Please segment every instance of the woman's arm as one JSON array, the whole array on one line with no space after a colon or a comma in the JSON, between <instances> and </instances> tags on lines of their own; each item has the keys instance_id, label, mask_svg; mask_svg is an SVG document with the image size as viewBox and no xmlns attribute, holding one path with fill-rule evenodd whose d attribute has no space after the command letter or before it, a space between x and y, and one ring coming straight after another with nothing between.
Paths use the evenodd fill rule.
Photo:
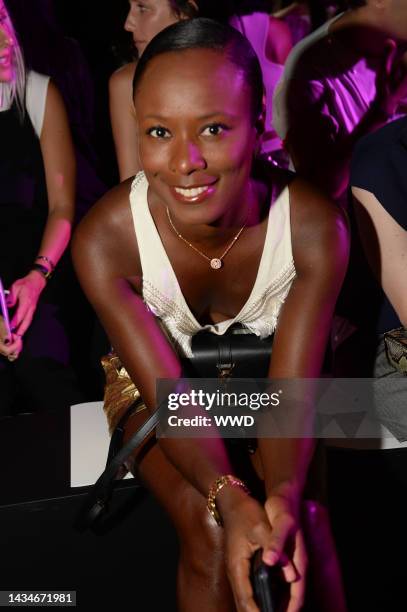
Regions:
<instances>
[{"instance_id":1,"label":"woman's arm","mask_svg":"<svg viewBox=\"0 0 407 612\"><path fill-rule=\"evenodd\" d=\"M323 190L328 197L338 199L345 193L349 183L350 162L355 146L364 135L374 132L394 118L396 112L400 112L400 104L405 100L407 89L407 76L403 61L396 54L393 41L388 41L389 45L387 50L383 50L383 60L376 74L376 94L365 113L361 115L349 134L340 123L345 120L338 113L332 101L334 94L330 86L321 78L313 67L314 63L319 64L318 56L328 52L325 38L306 50L298 62L288 84L285 96L289 127L285 142L297 173Z\"/></svg>"},{"instance_id":2,"label":"woman's arm","mask_svg":"<svg viewBox=\"0 0 407 612\"><path fill-rule=\"evenodd\" d=\"M271 379L298 379L317 378L320 373L335 304L347 267L349 244L347 224L343 213L328 200L298 178L290 187L290 205L293 255L297 275L281 310L275 335L269 373ZM270 544L271 552L263 553L263 560L270 563L281 562L286 581L291 582L289 611L301 610L304 600L307 557L300 525L300 507L303 489L314 444L312 439L305 434L303 438L257 438L265 482L266 496L265 510L272 529ZM284 403L285 392L281 397L281 408L285 418L296 420L292 425L296 434L301 423L312 424L313 420L312 388L306 390L312 396L307 398L300 397L300 423L292 411L289 383L282 386L288 392ZM246 578L249 559L237 551L233 554L239 560L234 569L235 581L240 582L247 598L251 596L251 588Z\"/></svg>"},{"instance_id":3,"label":"woman's arm","mask_svg":"<svg viewBox=\"0 0 407 612\"><path fill-rule=\"evenodd\" d=\"M121 68L112 74L109 81L109 102L111 123L113 136L115 147L120 179L122 181L136 174L142 168L139 160L137 143L138 141L137 126L135 112L132 100L132 82L136 64L133 62Z\"/></svg>"},{"instance_id":4,"label":"woman's arm","mask_svg":"<svg viewBox=\"0 0 407 612\"><path fill-rule=\"evenodd\" d=\"M353 186L352 190L361 238L367 258L372 269L403 325L407 325L407 231L402 228L381 204L374 194L364 189Z\"/></svg>"},{"instance_id":5,"label":"woman's arm","mask_svg":"<svg viewBox=\"0 0 407 612\"><path fill-rule=\"evenodd\" d=\"M68 121L63 101L57 88L50 82L48 86L45 109L44 120L40 137L40 145L44 163L48 201L48 216L38 254L46 258L37 261L49 269L56 265L66 248L70 238L72 221L74 213L75 183L75 158ZM46 284L45 279L40 272L34 270L28 273L25 277L14 282L10 290L9 306L18 305L11 324L15 328L19 335L23 335L31 323L39 297Z\"/></svg>"},{"instance_id":6,"label":"woman's arm","mask_svg":"<svg viewBox=\"0 0 407 612\"><path fill-rule=\"evenodd\" d=\"M141 272L137 245L129 203L129 181L125 181L106 195L90 212L76 231L73 243L73 253L74 263L81 283L87 296L94 307L114 347L139 390L147 407L150 411L156 408L156 379L178 379L182 372L180 362L176 353L161 330L154 317L144 304L141 294ZM222 440L218 439L193 440L167 439L161 438L160 444L169 459L185 477L206 497L210 486L219 475L229 473L230 467Z\"/></svg>"},{"instance_id":7,"label":"woman's arm","mask_svg":"<svg viewBox=\"0 0 407 612\"><path fill-rule=\"evenodd\" d=\"M51 81L48 88L44 119L40 140L41 150L44 162L48 201L48 217L38 254L47 256L56 265L66 248L70 239L75 203L75 188L76 170L74 150L67 115L62 98L58 90Z\"/></svg>"},{"instance_id":8,"label":"woman's arm","mask_svg":"<svg viewBox=\"0 0 407 612\"><path fill-rule=\"evenodd\" d=\"M344 213L305 182L298 179L290 186L290 200L293 256L297 275L280 313L274 340L269 375L271 379L302 379L319 378L334 309L347 267L349 246L347 223ZM289 500L295 512L298 508L314 443L308 438L298 439L283 438L279 439L258 439L264 472L267 497L281 495Z\"/></svg>"},{"instance_id":9,"label":"woman's arm","mask_svg":"<svg viewBox=\"0 0 407 612\"><path fill-rule=\"evenodd\" d=\"M292 48L292 39L291 32L287 24L274 16L270 16L269 21L269 28L267 37L265 53L268 59L273 62L283 65L285 62Z\"/></svg>"}]
</instances>

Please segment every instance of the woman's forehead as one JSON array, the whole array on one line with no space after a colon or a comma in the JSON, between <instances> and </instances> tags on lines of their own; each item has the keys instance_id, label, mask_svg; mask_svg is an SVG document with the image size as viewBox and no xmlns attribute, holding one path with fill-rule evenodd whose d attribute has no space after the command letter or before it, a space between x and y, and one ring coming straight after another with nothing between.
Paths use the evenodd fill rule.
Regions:
<instances>
[{"instance_id":1,"label":"woman's forehead","mask_svg":"<svg viewBox=\"0 0 407 612\"><path fill-rule=\"evenodd\" d=\"M142 4L143 6L157 9L166 8L172 8L171 0L129 0L129 4L132 6L135 6L139 4Z\"/></svg>"},{"instance_id":2,"label":"woman's forehead","mask_svg":"<svg viewBox=\"0 0 407 612\"><path fill-rule=\"evenodd\" d=\"M146 67L144 72L136 89L135 103L138 98L155 97L168 91L175 93L178 87L184 92L194 90L208 90L214 94L221 90L226 96L228 88L237 92L244 84L245 78L242 70L231 61L225 52L219 50L196 48L179 51L173 51L161 54L153 58Z\"/></svg>"}]
</instances>

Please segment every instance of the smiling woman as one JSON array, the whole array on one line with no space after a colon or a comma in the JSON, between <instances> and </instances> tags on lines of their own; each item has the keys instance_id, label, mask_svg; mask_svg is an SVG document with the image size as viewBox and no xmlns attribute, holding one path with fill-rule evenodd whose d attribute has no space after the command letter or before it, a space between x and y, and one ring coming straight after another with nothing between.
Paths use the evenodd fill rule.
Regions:
<instances>
[{"instance_id":1,"label":"smiling woman","mask_svg":"<svg viewBox=\"0 0 407 612\"><path fill-rule=\"evenodd\" d=\"M247 40L234 29L203 18L178 22L156 36L143 52L134 78L134 102L140 129L140 153L144 171L111 191L93 209L77 231L74 243L75 265L84 288L147 407L129 419L125 430L128 438L156 405L156 381L161 378L177 379L182 375L181 358L190 357L192 337L203 329L221 336L238 323L261 337L275 335L268 377L311 378L319 375L332 314L347 262L348 247L347 228L342 213L301 180L257 160L256 153L262 131L262 91L260 63ZM280 563L291 591L290 612L298 611L304 602L306 555L300 518L304 486L314 443L308 439L260 439L251 458L263 491L263 502L247 495L247 486L233 474L232 462L223 440L215 436L210 439L150 439L139 458L139 474L167 510L176 527L181 547L178 581L179 611L195 610L198 596L200 611L257 611L249 580L249 560L257 548L263 548L263 560L270 565ZM340 593L332 587L329 611L344 610ZM242 446L241 458L251 465L247 447ZM223 523L223 531L206 510ZM221 265L210 265L215 258Z\"/></svg>"},{"instance_id":2,"label":"smiling woman","mask_svg":"<svg viewBox=\"0 0 407 612\"><path fill-rule=\"evenodd\" d=\"M274 155L276 160L284 158L281 149L281 141L277 138L272 126L271 101L274 88L281 75L283 63L291 47L291 39L288 28L281 21L270 16L255 3L246 3L239 0L174 0L132 0L124 27L131 34L138 59L122 67L111 76L109 83L109 93L110 113L120 178L123 180L136 174L141 168L137 145L138 134L131 91L132 82L136 65L150 40L164 28L178 21L199 17L209 17L221 23L229 23L248 38L260 60L265 87L266 100L265 117L268 126L263 136L261 146L265 155Z\"/></svg>"},{"instance_id":3,"label":"smiling woman","mask_svg":"<svg viewBox=\"0 0 407 612\"><path fill-rule=\"evenodd\" d=\"M253 186L247 179L250 174L255 146L261 132L262 88L261 72L255 54L243 55L237 44L228 50L229 62L220 62L217 37L207 41L208 48L205 54L201 53L199 67L195 65L197 53L192 35L187 49L183 49L183 67L176 75L171 67L176 52L186 43L181 36L172 47L173 54L160 52L160 40L139 60L134 79L135 105L139 126L139 148L148 182L166 203L171 215L181 233L185 230L191 237L191 228L186 223L204 223L209 225L222 218L222 224L235 228L245 221L255 196ZM200 41L198 23L194 29L195 41ZM143 79L148 65L149 80ZM232 231L223 229L226 235ZM193 207L184 206L193 202Z\"/></svg>"}]
</instances>

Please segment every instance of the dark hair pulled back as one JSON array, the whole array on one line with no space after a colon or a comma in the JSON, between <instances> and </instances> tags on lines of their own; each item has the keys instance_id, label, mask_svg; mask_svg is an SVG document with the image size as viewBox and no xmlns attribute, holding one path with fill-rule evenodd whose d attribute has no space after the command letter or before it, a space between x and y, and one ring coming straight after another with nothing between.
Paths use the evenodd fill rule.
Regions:
<instances>
[{"instance_id":1,"label":"dark hair pulled back","mask_svg":"<svg viewBox=\"0 0 407 612\"><path fill-rule=\"evenodd\" d=\"M246 82L251 92L252 121L256 121L262 112L263 96L264 91L261 68L257 56L250 43L245 37L232 27L206 18L198 18L189 20L183 20L169 26L156 35L147 46L137 64L133 81L133 93L134 95L148 65L155 57L168 52L178 52L191 49L208 49L223 53L243 74Z\"/></svg>"}]
</instances>

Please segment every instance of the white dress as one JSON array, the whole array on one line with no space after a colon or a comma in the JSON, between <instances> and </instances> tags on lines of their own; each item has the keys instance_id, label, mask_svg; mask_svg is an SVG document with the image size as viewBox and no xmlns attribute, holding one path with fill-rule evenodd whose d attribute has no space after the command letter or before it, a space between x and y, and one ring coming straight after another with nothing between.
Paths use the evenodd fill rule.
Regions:
<instances>
[{"instance_id":1,"label":"white dress","mask_svg":"<svg viewBox=\"0 0 407 612\"><path fill-rule=\"evenodd\" d=\"M272 334L275 330L279 313L296 274L292 252L291 239L289 193L286 186L270 207L266 236L262 255L256 279L249 298L235 317L213 325L200 326L187 304L150 212L147 199L148 183L143 172L139 172L133 182L130 195L130 203L142 268L142 295L147 306L161 321L179 354L185 357L191 357L191 337L202 329L208 330L215 334L222 335L235 323L240 323L248 330L263 338Z\"/></svg>"}]
</instances>

